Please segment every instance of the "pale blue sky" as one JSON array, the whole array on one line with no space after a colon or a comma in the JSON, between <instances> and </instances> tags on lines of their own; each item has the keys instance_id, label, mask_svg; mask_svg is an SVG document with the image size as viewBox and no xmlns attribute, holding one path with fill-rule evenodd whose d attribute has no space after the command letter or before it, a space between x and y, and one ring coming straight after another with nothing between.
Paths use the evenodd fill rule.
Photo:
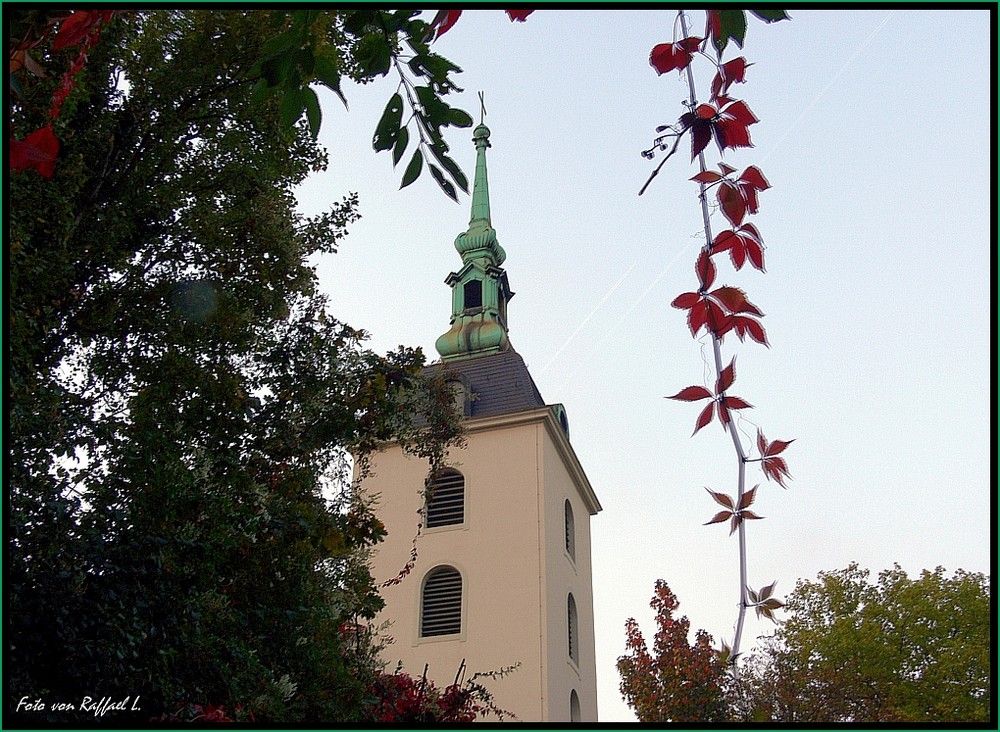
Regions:
<instances>
[{"instance_id":1,"label":"pale blue sky","mask_svg":"<svg viewBox=\"0 0 1000 732\"><path fill-rule=\"evenodd\" d=\"M750 480L762 483L756 507L768 519L749 524L750 583L758 587L777 579L781 596L800 579L856 561L876 572L898 562L910 573L937 566L991 571L991 338L990 173L992 164L990 20L988 11L797 10L791 21L768 26L752 20L743 53L752 63L745 85L733 87L762 121L750 128L755 147L726 157L737 169L756 163L771 182L754 221L765 239L767 274L720 265L719 282L742 287L763 311L772 349L727 337L723 355L739 354L735 392L757 407L743 412L747 434L797 440L786 453L794 478L786 491L749 470ZM537 11L524 23L511 23L501 10L467 11L436 49L462 67L458 104L478 117L477 91L484 90L492 143L489 158L492 221L508 257L511 338L547 402L566 404L575 449L605 509L592 520L600 719L607 722L634 718L620 697L614 661L624 651L624 621L634 615L651 637L650 595L657 577L670 583L694 627L731 641L738 591L735 541L722 526L702 526L716 510L703 487L734 493L735 465L730 440L715 423L690 438L699 407L662 398L690 384L706 383L702 346L690 337L682 312L668 305L677 294L696 288L693 264L701 234L693 167L682 150L670 160L642 198L636 195L654 164L641 157L657 125L676 121L687 87L676 72L660 77L646 63L652 45L672 40L673 11ZM413 344L435 357L434 340L449 327L450 294L443 280L460 262L451 242L468 224L469 200L447 200L427 175L401 192L388 154L375 155L369 144L377 119L398 81L391 77L365 87L344 87L352 109L325 95L321 141L330 151L331 167L301 187L301 210L313 214L350 191L359 191L362 217L337 254L318 261L319 276L337 317L369 331L378 351ZM475 152L465 129L449 135L454 157L471 176ZM771 628L749 615L744 648ZM703 12L691 13L695 31L703 29Z\"/></svg>"}]
</instances>

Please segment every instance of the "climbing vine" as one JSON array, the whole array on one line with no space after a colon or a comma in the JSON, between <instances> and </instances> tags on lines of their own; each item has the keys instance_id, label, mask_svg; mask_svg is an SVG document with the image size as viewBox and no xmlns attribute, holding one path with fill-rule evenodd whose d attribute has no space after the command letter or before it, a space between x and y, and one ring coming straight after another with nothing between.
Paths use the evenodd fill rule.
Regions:
<instances>
[{"instance_id":1,"label":"climbing vine","mask_svg":"<svg viewBox=\"0 0 1000 732\"><path fill-rule=\"evenodd\" d=\"M691 35L686 14L680 10L677 18L681 39L653 47L649 61L659 75L675 71L687 76L689 90L684 112L675 123L659 126L652 147L642 153L651 160L660 152L667 152L640 191L642 195L670 157L676 152L683 137L690 138L691 160L699 171L690 179L697 184L704 229L704 242L695 261L696 288L676 296L671 305L685 312L691 336L711 345L715 384L691 385L667 398L690 402L706 402L695 420L694 434L716 419L731 439L737 463L735 494L707 489L711 499L722 508L705 524L728 523L731 535L737 535L740 586L737 617L732 644L723 642L720 654L725 662L734 664L739 651L746 612L752 606L758 615L774 620L774 612L784 605L773 596L775 581L754 590L748 580L746 537L746 521L763 518L752 510L758 495L759 484L748 488L747 465L758 462L765 478L784 486L791 473L782 454L793 440L768 440L760 428L749 445L737 425L738 413L753 408L749 402L732 391L737 375L735 354L726 362L722 352L726 335L769 346L761 311L740 287L716 283L719 263L725 253L736 272L747 264L761 272L765 272L763 236L757 226L748 220L759 211L759 194L771 187L763 172L753 164L740 171L724 161L711 170L705 159L712 142L721 156L752 146L750 127L759 121L746 102L731 95L734 86L744 84L750 63L742 56L723 61L723 55L731 42L742 49L747 27L747 14L741 10L707 10L704 35ZM714 65L715 71L707 101L699 102L691 63L697 58ZM768 9L748 12L767 23L788 19L785 11ZM721 214L724 229L713 236L713 214Z\"/></svg>"}]
</instances>

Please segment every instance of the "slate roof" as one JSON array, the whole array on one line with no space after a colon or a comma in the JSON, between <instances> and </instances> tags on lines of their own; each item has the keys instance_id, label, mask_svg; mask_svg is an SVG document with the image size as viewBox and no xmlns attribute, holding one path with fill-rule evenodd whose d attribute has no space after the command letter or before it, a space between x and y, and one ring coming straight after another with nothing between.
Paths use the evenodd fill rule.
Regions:
<instances>
[{"instance_id":1,"label":"slate roof","mask_svg":"<svg viewBox=\"0 0 1000 732\"><path fill-rule=\"evenodd\" d=\"M503 352L434 364L426 368L428 372L435 373L443 369L447 374L456 376L467 385L467 393L471 396L468 417L473 419L513 413L546 406L522 358L512 348Z\"/></svg>"}]
</instances>

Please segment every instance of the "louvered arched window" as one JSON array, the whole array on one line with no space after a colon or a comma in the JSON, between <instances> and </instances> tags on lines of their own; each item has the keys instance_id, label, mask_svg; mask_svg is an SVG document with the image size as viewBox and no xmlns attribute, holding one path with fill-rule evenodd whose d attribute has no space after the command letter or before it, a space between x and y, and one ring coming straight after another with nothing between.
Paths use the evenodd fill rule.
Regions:
<instances>
[{"instance_id":1,"label":"louvered arched window","mask_svg":"<svg viewBox=\"0 0 1000 732\"><path fill-rule=\"evenodd\" d=\"M579 644L578 633L578 617L576 604L571 592L568 596L567 607L568 656L575 662L578 662L578 648Z\"/></svg>"},{"instance_id":2,"label":"louvered arched window","mask_svg":"<svg viewBox=\"0 0 1000 732\"><path fill-rule=\"evenodd\" d=\"M450 469L439 472L427 488L426 519L428 528L460 524L464 523L465 485L464 475L455 470Z\"/></svg>"},{"instance_id":3,"label":"louvered arched window","mask_svg":"<svg viewBox=\"0 0 1000 732\"><path fill-rule=\"evenodd\" d=\"M461 633L462 597L463 584L461 574L451 566L443 566L434 569L427 576L424 583L422 594L420 628L420 637L428 637Z\"/></svg>"},{"instance_id":4,"label":"louvered arched window","mask_svg":"<svg viewBox=\"0 0 1000 732\"><path fill-rule=\"evenodd\" d=\"M573 511L569 500L567 499L564 506L565 520L565 549L571 558L575 559L575 528Z\"/></svg>"},{"instance_id":5,"label":"louvered arched window","mask_svg":"<svg viewBox=\"0 0 1000 732\"><path fill-rule=\"evenodd\" d=\"M579 722L582 720L582 716L579 698L575 689L571 690L570 699L570 722Z\"/></svg>"}]
</instances>

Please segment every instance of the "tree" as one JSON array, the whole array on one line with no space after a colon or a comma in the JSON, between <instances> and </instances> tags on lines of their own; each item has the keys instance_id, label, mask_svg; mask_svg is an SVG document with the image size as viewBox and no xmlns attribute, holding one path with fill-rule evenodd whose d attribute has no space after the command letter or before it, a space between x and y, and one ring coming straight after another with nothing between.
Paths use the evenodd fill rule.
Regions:
<instances>
[{"instance_id":1,"label":"tree","mask_svg":"<svg viewBox=\"0 0 1000 732\"><path fill-rule=\"evenodd\" d=\"M626 645L628 653L618 659L617 666L621 679L620 688L622 695L641 722L717 722L726 720L725 685L726 667L712 645L712 637L703 630L697 631L694 645L689 643L690 622L686 616L674 618L679 602L664 580L657 580L650 606L655 612L657 628L651 653L634 617L626 622Z\"/></svg>"},{"instance_id":2,"label":"tree","mask_svg":"<svg viewBox=\"0 0 1000 732\"><path fill-rule=\"evenodd\" d=\"M853 563L844 570L820 573L816 582L800 581L788 598L786 622L747 663L733 691L734 711L742 720L796 722L987 722L991 712L991 605L989 576L958 570L949 578L941 567L912 579L897 565L880 573L876 584L868 581L869 572Z\"/></svg>"},{"instance_id":3,"label":"tree","mask_svg":"<svg viewBox=\"0 0 1000 732\"><path fill-rule=\"evenodd\" d=\"M60 147L52 169L29 165L9 177L8 437L8 710L38 697L47 707L18 715L18 722L79 723L81 709L55 710L53 702L79 705L84 696L141 699L135 722L197 708L203 716L280 722L365 719L379 671L372 645L343 630L382 605L362 559L385 530L351 488L349 454L363 456L387 440L401 440L435 467L458 431L442 385L422 379L423 354L405 347L383 357L364 348L364 333L335 320L317 289L311 256L335 250L358 211L351 195L311 220L295 214L293 189L310 171L326 165L325 155L284 98L260 92L260 63L274 55L267 43L276 31L256 12L198 10L131 13L109 18L53 118L51 100L64 79L58 72L80 49L61 48L46 34L31 49L49 74L21 73L9 127L24 131L51 125ZM327 14L322 57L360 80L377 73L364 60L369 21L345 31L350 14ZM9 25L22 36L48 23L43 10L16 11ZM418 429L413 418L423 412L431 429Z\"/></svg>"}]
</instances>

